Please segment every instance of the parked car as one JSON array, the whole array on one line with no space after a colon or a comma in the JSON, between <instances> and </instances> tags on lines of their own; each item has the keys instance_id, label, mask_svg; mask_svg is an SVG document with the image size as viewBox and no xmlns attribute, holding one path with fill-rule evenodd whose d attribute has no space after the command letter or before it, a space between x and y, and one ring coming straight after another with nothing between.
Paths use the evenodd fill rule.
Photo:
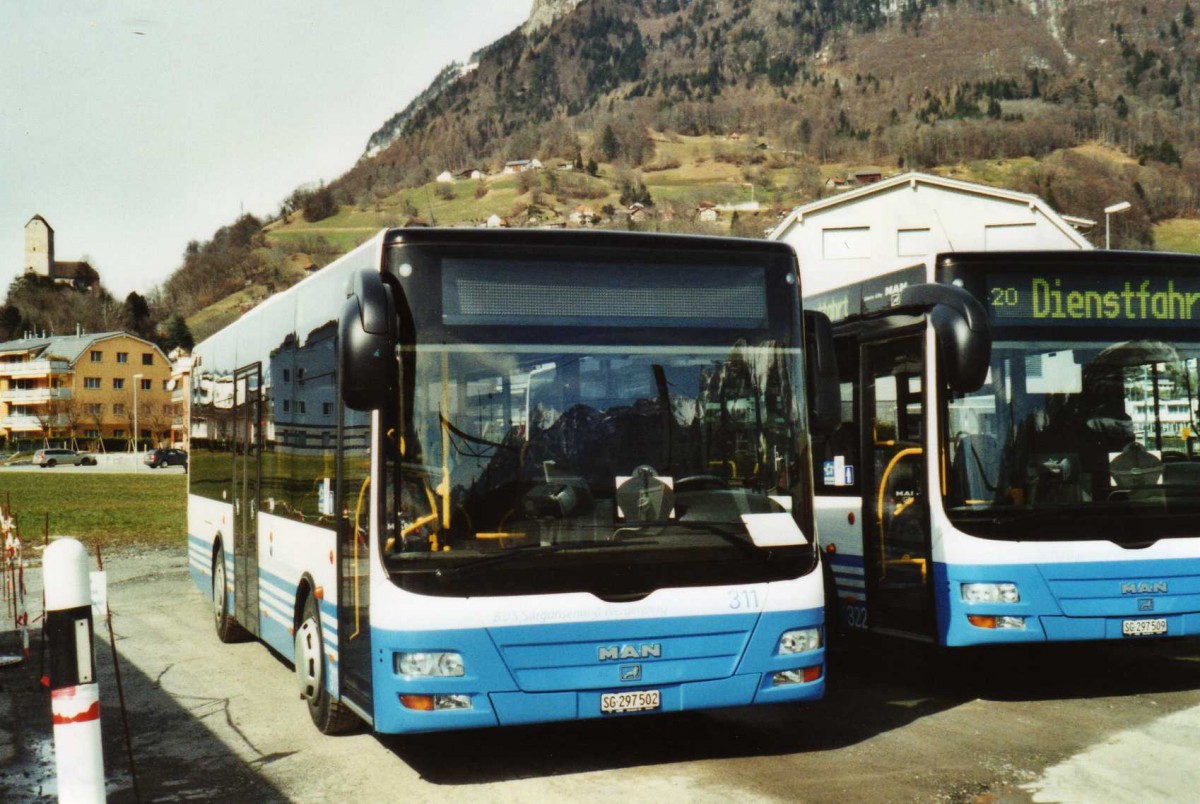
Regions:
<instances>
[{"instance_id":1,"label":"parked car","mask_svg":"<svg viewBox=\"0 0 1200 804\"><path fill-rule=\"evenodd\" d=\"M147 452L144 461L149 468L154 468L178 465L187 468L188 456L187 452L183 450L170 448L172 449L154 449Z\"/></svg>"},{"instance_id":2,"label":"parked car","mask_svg":"<svg viewBox=\"0 0 1200 804\"><path fill-rule=\"evenodd\" d=\"M70 449L41 449L34 453L33 464L45 468L50 468L59 464L93 466L98 463L94 456L77 452Z\"/></svg>"}]
</instances>

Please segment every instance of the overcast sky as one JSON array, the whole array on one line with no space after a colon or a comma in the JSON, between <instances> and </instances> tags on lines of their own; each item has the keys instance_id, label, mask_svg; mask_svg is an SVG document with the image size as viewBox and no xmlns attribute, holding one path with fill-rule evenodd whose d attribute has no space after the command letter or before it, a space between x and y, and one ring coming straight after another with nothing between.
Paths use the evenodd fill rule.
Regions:
<instances>
[{"instance_id":1,"label":"overcast sky","mask_svg":"<svg viewBox=\"0 0 1200 804\"><path fill-rule=\"evenodd\" d=\"M209 240L217 227L233 222L242 210L261 216L276 212L280 201L301 184L337 178L356 162L372 132L425 88L441 68L512 31L528 16L531 0L0 0L0 300L23 265L25 223L40 213L55 230L55 257L62 262L88 258L117 298L154 288L178 267L188 240Z\"/></svg>"}]
</instances>

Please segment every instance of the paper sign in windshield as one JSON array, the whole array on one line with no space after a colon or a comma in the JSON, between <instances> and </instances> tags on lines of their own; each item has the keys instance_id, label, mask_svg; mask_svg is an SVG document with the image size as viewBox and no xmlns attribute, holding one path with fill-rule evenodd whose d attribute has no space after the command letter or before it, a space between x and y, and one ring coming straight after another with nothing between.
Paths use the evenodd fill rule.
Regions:
<instances>
[{"instance_id":1,"label":"paper sign in windshield","mask_svg":"<svg viewBox=\"0 0 1200 804\"><path fill-rule=\"evenodd\" d=\"M808 541L790 513L763 513L761 514L743 514L741 518L754 544L759 547L805 546Z\"/></svg>"}]
</instances>

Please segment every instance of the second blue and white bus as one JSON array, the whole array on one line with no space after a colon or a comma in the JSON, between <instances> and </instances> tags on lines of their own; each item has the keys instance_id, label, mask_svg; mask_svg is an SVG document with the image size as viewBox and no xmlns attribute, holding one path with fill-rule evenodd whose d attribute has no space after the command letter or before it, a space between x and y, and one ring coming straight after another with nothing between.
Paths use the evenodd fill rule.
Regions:
<instances>
[{"instance_id":1,"label":"second blue and white bus","mask_svg":"<svg viewBox=\"0 0 1200 804\"><path fill-rule=\"evenodd\" d=\"M1200 451L1197 447L1198 361L1200 357L1200 257L1145 253L1065 251L954 253L908 269L881 271L849 285L830 280L805 302L833 317L843 405L842 427L815 442L818 522L839 621L847 629L901 635L948 646L1194 636L1200 632ZM931 285L970 296L975 326L947 327L945 314L913 315L905 302L918 287Z\"/></svg>"},{"instance_id":2,"label":"second blue and white bus","mask_svg":"<svg viewBox=\"0 0 1200 804\"><path fill-rule=\"evenodd\" d=\"M254 636L294 662L302 696L318 728L331 733L363 721L379 732L416 732L818 699L824 690L823 592L814 543L802 317L795 255L780 243L585 232L408 229L386 231L197 346L192 378L189 556L193 580L209 598L220 639Z\"/></svg>"}]
</instances>

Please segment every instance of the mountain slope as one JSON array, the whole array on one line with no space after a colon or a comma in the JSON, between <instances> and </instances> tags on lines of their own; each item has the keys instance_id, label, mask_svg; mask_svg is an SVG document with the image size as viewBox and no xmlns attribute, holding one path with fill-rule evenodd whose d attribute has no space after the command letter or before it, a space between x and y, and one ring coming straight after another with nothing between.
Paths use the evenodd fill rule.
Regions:
<instances>
[{"instance_id":1,"label":"mountain slope","mask_svg":"<svg viewBox=\"0 0 1200 804\"><path fill-rule=\"evenodd\" d=\"M1135 209L1120 220L1119 244L1150 246L1152 222L1196 215L1200 202L1200 33L1190 0L691 0L540 0L529 23L472 55L470 68L452 64L418 97L376 132L358 165L329 185L342 211L317 223L293 214L268 223L262 237L192 256L211 299L222 258L231 258L229 288L239 288L292 253L324 250L319 263L383 225L401 225L414 217L441 224L477 223L493 214L519 225L602 221L602 225L636 225L614 213L633 199L652 203L644 228L694 228L697 203L756 201L775 208L760 215L724 216L717 230L760 236L776 212L825 193L825 182L856 166L877 165L886 173L922 168L1039 194L1064 213L1102 220L1104 205L1128 198ZM570 162L576 169L515 177L499 173L506 160L535 158L550 166ZM434 183L436 175L471 168L492 174L482 180ZM173 300L187 305L186 281Z\"/></svg>"}]
</instances>

